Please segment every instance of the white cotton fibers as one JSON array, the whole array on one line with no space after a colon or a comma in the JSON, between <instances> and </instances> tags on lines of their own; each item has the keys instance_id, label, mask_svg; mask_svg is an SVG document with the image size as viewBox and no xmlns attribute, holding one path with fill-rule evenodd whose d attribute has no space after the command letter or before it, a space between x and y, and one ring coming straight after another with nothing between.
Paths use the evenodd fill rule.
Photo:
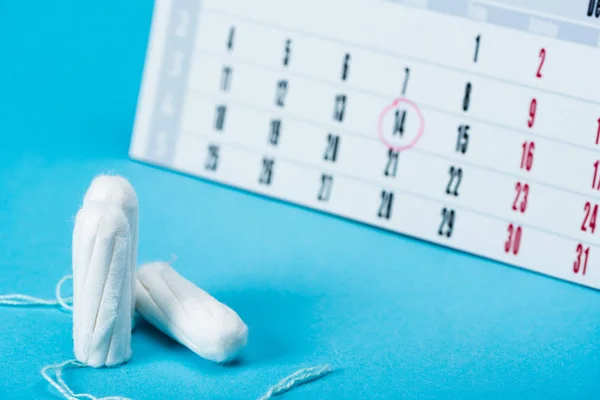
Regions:
<instances>
[{"instance_id":1,"label":"white cotton fibers","mask_svg":"<svg viewBox=\"0 0 600 400\"><path fill-rule=\"evenodd\" d=\"M142 317L161 331L187 347L197 354L206 359L217 362L230 362L238 356L247 343L248 337L248 329L236 312L181 276L168 264L164 262L154 262L146 264L139 268L136 278L137 283L136 296L136 310Z\"/></svg>"},{"instance_id":2,"label":"white cotton fibers","mask_svg":"<svg viewBox=\"0 0 600 400\"><path fill-rule=\"evenodd\" d=\"M114 366L128 361L131 357L131 333L133 312L132 305L135 300L135 259L137 251L137 198L133 189L124 178L113 176L100 176L93 181L84 199L83 205L76 217L72 243L73 271L73 333L75 356L78 361L92 367Z\"/></svg>"}]
</instances>

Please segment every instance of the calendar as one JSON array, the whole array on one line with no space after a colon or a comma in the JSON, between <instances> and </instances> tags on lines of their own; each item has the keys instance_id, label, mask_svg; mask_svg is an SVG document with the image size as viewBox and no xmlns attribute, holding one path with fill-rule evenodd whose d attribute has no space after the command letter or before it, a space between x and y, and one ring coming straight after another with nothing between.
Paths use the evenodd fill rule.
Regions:
<instances>
[{"instance_id":1,"label":"calendar","mask_svg":"<svg viewBox=\"0 0 600 400\"><path fill-rule=\"evenodd\" d=\"M600 229L598 215L600 194L600 0L557 0L550 2L531 0L343 0L156 0L130 152L133 159L285 201L592 288L600 289Z\"/></svg>"}]
</instances>

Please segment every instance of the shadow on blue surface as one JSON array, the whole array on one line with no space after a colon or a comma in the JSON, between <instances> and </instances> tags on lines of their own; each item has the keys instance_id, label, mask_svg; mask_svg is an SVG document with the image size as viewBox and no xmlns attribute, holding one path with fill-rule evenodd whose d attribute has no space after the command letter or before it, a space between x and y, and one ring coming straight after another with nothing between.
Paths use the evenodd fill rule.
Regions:
<instances>
[{"instance_id":1,"label":"shadow on blue surface","mask_svg":"<svg viewBox=\"0 0 600 400\"><path fill-rule=\"evenodd\" d=\"M169 354L169 358L175 357L188 360L191 364L200 364L204 373L222 373L224 368L244 366L256 367L262 364L269 364L289 357L300 356L308 351L312 351L317 344L311 334L311 327L319 316L310 309L314 301L310 296L298 293L265 289L249 289L232 292L218 291L210 293L215 297L235 310L249 327L249 342L240 359L235 362L222 365L204 360L183 346L160 332L145 321L140 322L134 333L136 337L143 338L144 348L136 350L135 359L136 363L144 363L156 361L156 354ZM295 332L291 336L288 332Z\"/></svg>"}]
</instances>

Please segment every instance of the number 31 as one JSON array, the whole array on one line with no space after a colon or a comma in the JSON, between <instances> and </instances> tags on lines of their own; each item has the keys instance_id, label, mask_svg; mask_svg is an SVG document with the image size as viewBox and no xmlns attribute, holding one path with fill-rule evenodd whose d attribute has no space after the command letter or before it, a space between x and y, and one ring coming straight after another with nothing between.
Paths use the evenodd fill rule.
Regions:
<instances>
[{"instance_id":1,"label":"number 31","mask_svg":"<svg viewBox=\"0 0 600 400\"><path fill-rule=\"evenodd\" d=\"M576 250L576 259L573 265L573 273L578 274L583 265L582 275L585 276L587 268L588 259L589 259L590 247L585 247L581 244L578 244Z\"/></svg>"}]
</instances>

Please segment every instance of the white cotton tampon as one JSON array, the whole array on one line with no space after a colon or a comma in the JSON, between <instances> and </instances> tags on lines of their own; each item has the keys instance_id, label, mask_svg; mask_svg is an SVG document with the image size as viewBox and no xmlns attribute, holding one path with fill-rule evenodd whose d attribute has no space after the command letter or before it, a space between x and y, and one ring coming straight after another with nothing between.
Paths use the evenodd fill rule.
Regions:
<instances>
[{"instance_id":1,"label":"white cotton tampon","mask_svg":"<svg viewBox=\"0 0 600 400\"><path fill-rule=\"evenodd\" d=\"M168 264L164 262L155 262L143 265L137 272L136 309L143 318L163 332L205 359L217 362L228 362L236 359L247 343L248 337L248 329L236 312L181 276Z\"/></svg>"},{"instance_id":2,"label":"white cotton tampon","mask_svg":"<svg viewBox=\"0 0 600 400\"><path fill-rule=\"evenodd\" d=\"M131 357L131 334L133 311L132 305L135 301L135 263L133 259L137 251L137 197L128 182L122 178L103 176L93 181L84 199L83 205L76 217L73 235L73 333L75 357L80 362L92 367L114 366L128 361Z\"/></svg>"},{"instance_id":3,"label":"white cotton tampon","mask_svg":"<svg viewBox=\"0 0 600 400\"><path fill-rule=\"evenodd\" d=\"M120 176L106 175L100 175L93 180L84 197L84 205L99 202L105 204L109 204L122 209L126 216L129 224L131 244L130 247L130 266L133 274L137 265L138 233L138 202L137 195L132 185L124 178ZM131 307L133 316L135 308L135 296L132 296ZM132 293L135 293L135 279L131 279Z\"/></svg>"},{"instance_id":4,"label":"white cotton tampon","mask_svg":"<svg viewBox=\"0 0 600 400\"><path fill-rule=\"evenodd\" d=\"M75 355L78 361L93 367L112 366L128 361L131 356L130 342L131 330L131 275L129 267L130 247L130 235L128 222L124 213L118 208L97 203L84 206L77 214L73 238L73 334Z\"/></svg>"}]
</instances>

